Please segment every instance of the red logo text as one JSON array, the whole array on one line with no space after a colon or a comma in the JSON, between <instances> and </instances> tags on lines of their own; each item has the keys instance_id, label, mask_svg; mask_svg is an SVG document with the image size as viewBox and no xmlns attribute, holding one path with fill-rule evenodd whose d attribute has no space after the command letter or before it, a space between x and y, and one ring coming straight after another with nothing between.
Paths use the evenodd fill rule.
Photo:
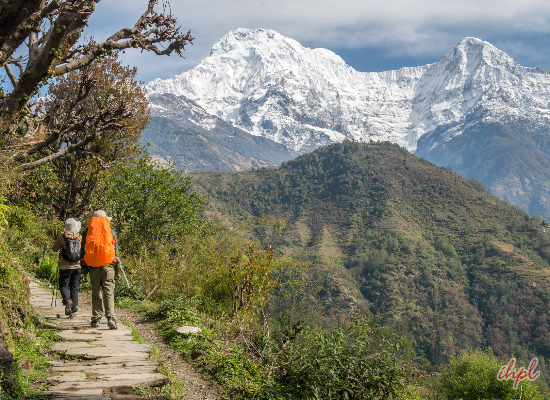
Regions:
<instances>
[{"instance_id":1,"label":"red logo text","mask_svg":"<svg viewBox=\"0 0 550 400\"><path fill-rule=\"evenodd\" d=\"M504 380L513 380L514 382L513 389L517 389L519 382L526 379L532 381L536 380L540 375L540 371L535 371L538 364L538 358L533 358L529 365L528 369L523 368L523 367L518 370L514 370L514 366L517 360L513 357L506 366L502 366L496 378L501 381Z\"/></svg>"}]
</instances>

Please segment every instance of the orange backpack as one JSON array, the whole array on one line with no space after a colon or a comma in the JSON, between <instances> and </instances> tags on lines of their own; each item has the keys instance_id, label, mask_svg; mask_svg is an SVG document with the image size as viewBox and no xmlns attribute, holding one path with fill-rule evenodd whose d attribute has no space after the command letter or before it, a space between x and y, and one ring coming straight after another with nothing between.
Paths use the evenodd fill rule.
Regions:
<instances>
[{"instance_id":1,"label":"orange backpack","mask_svg":"<svg viewBox=\"0 0 550 400\"><path fill-rule=\"evenodd\" d=\"M115 248L113 244L113 237L111 231L110 223L108 219L104 217L95 217L90 219L88 226L88 231L86 236L84 261L88 266L95 267L99 267L107 265L114 261L115 253Z\"/></svg>"}]
</instances>

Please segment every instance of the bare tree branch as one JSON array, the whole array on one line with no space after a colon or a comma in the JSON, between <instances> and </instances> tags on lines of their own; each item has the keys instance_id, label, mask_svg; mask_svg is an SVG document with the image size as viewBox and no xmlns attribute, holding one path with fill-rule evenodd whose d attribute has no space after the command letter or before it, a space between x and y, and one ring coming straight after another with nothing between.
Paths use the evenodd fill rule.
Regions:
<instances>
[{"instance_id":1,"label":"bare tree branch","mask_svg":"<svg viewBox=\"0 0 550 400\"><path fill-rule=\"evenodd\" d=\"M106 169L110 168L110 165L101 159L100 157L93 153L86 151L80 150L75 153L78 155L82 155L87 156L95 160L100 164L101 168Z\"/></svg>"},{"instance_id":2,"label":"bare tree branch","mask_svg":"<svg viewBox=\"0 0 550 400\"><path fill-rule=\"evenodd\" d=\"M97 137L95 132L86 137L78 143L71 145L62 150L33 162L22 164L17 167L16 170L24 170L36 167L44 164L67 154L73 152L91 142Z\"/></svg>"},{"instance_id":3,"label":"bare tree branch","mask_svg":"<svg viewBox=\"0 0 550 400\"><path fill-rule=\"evenodd\" d=\"M189 32L182 34L176 24L176 18L170 13L158 13L153 10L159 0L150 0L147 9L140 17L132 28L124 28L112 35L104 43L96 43L91 40L89 44L74 47L88 21L88 17L95 11L95 2L87 0L3 0L0 4L0 67L5 66L14 88L10 93L0 97L0 134L7 131L21 117L28 114L27 102L36 92L39 85L45 83L50 78L83 68L97 59L126 48L137 48L153 52L158 55L168 55L175 52L181 56L185 45L192 42L193 38ZM23 71L23 64L17 64L22 72L17 79L7 64L10 56L28 37L28 57ZM165 44L166 48L160 48L160 44ZM46 27L41 28L44 22Z\"/></svg>"},{"instance_id":4,"label":"bare tree branch","mask_svg":"<svg viewBox=\"0 0 550 400\"><path fill-rule=\"evenodd\" d=\"M9 64L7 64L4 66L8 76L13 86L16 86L18 82L18 81L14 74L13 73Z\"/></svg>"}]
</instances>

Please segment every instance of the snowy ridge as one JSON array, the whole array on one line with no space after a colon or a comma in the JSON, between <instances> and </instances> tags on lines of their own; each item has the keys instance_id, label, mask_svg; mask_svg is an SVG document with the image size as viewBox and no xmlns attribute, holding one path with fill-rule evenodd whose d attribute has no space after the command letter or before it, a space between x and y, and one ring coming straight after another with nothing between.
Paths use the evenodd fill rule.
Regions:
<instances>
[{"instance_id":1,"label":"snowy ridge","mask_svg":"<svg viewBox=\"0 0 550 400\"><path fill-rule=\"evenodd\" d=\"M474 114L481 118L503 120L528 119L541 128L550 127L550 76L543 70L522 67L510 57L490 44L474 38L465 38L440 61L430 65L376 73L357 72L330 50L305 48L297 42L270 30L238 29L230 32L214 45L210 55L194 68L167 80L154 79L147 86L149 96L155 97L165 93L186 97L194 101L208 112L254 135L262 135L301 153L319 146L346 139L367 140L389 140L414 151L421 136L428 135L438 127L448 126L445 136L434 138L439 143L461 134L468 117Z\"/></svg>"}]
</instances>

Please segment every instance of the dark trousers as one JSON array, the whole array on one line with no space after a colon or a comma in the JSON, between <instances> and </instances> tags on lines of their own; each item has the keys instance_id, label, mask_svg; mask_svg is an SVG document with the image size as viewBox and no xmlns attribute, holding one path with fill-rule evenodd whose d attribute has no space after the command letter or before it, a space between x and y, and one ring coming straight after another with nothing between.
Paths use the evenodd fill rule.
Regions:
<instances>
[{"instance_id":1,"label":"dark trousers","mask_svg":"<svg viewBox=\"0 0 550 400\"><path fill-rule=\"evenodd\" d=\"M82 274L81 269L72 269L68 270L59 270L59 288L63 301L63 305L65 305L67 300L71 299L73 303L72 312L77 312L78 298L78 294L80 285L81 275Z\"/></svg>"}]
</instances>

